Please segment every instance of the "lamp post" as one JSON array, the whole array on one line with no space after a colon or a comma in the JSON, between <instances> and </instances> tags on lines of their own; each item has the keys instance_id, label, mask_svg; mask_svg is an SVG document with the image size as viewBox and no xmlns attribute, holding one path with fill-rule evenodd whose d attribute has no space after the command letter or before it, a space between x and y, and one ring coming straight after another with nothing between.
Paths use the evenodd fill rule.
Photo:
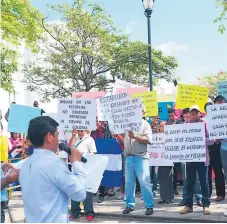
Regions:
<instances>
[{"instance_id":1,"label":"lamp post","mask_svg":"<svg viewBox=\"0 0 227 224\"><path fill-rule=\"evenodd\" d=\"M145 11L144 13L147 18L148 34L148 48L149 64L149 77L150 91L154 90L153 89L152 78L152 57L151 40L151 33L150 20L152 12L153 4L154 4L154 0L142 0Z\"/></svg>"}]
</instances>

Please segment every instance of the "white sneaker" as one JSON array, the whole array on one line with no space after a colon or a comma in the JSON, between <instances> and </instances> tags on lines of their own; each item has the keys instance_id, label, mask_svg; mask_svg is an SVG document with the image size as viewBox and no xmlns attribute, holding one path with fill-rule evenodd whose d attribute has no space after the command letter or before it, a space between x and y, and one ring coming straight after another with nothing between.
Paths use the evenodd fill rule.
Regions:
<instances>
[{"instance_id":1,"label":"white sneaker","mask_svg":"<svg viewBox=\"0 0 227 224\"><path fill-rule=\"evenodd\" d=\"M122 200L124 200L125 196L124 194L120 193L120 194L117 198L117 199Z\"/></svg>"},{"instance_id":2,"label":"white sneaker","mask_svg":"<svg viewBox=\"0 0 227 224\"><path fill-rule=\"evenodd\" d=\"M225 217L227 217L227 210L224 214Z\"/></svg>"}]
</instances>

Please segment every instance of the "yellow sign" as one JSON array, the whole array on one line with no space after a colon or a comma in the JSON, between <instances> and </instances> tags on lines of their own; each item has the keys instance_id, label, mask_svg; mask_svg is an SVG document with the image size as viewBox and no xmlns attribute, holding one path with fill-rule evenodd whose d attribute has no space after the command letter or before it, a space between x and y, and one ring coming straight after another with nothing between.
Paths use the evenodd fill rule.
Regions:
<instances>
[{"instance_id":1,"label":"yellow sign","mask_svg":"<svg viewBox=\"0 0 227 224\"><path fill-rule=\"evenodd\" d=\"M137 98L142 98L142 102L144 106L145 110L145 117L152 116L158 116L158 108L157 95L156 91L152 91L150 92L134 93L133 92L132 97Z\"/></svg>"},{"instance_id":2,"label":"yellow sign","mask_svg":"<svg viewBox=\"0 0 227 224\"><path fill-rule=\"evenodd\" d=\"M0 157L1 161L8 161L8 136L5 136L0 134Z\"/></svg>"},{"instance_id":3,"label":"yellow sign","mask_svg":"<svg viewBox=\"0 0 227 224\"><path fill-rule=\"evenodd\" d=\"M176 102L176 108L178 109L182 109L191 107L192 105L196 105L200 107L201 112L204 112L204 105L207 103L209 90L205 87L196 86L192 85L180 84L178 86Z\"/></svg>"}]
</instances>

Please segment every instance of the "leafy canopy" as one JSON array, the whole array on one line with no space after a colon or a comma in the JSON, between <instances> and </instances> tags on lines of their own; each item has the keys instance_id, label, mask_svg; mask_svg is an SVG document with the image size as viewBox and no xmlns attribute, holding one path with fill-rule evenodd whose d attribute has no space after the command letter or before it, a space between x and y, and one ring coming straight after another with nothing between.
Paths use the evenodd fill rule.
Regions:
<instances>
[{"instance_id":1,"label":"leafy canopy","mask_svg":"<svg viewBox=\"0 0 227 224\"><path fill-rule=\"evenodd\" d=\"M60 14L62 19L61 23L48 23L44 18L40 23L41 27L45 30L45 34L40 40L41 52L41 56L37 58L26 66L25 71L26 76L25 80L29 85L28 89L38 91L45 101L51 98L56 98L69 96L76 91L105 90L110 88L109 84L114 82L116 76L136 84L148 85L148 55L147 51L148 45L138 41L132 43L127 36L119 32L114 25L109 15L99 5L89 5L89 10L84 10L84 1L76 0L72 6L66 5L57 5L51 6L52 10ZM178 64L175 58L164 56L161 51L153 49L153 71L155 79L163 78L169 81L173 79L175 70Z\"/></svg>"}]
</instances>

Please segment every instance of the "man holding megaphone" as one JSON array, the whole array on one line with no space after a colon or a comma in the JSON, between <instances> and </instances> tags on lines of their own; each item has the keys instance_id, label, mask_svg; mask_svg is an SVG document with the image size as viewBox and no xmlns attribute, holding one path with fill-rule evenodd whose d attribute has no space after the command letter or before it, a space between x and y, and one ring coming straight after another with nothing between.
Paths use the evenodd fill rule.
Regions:
<instances>
[{"instance_id":1,"label":"man holding megaphone","mask_svg":"<svg viewBox=\"0 0 227 224\"><path fill-rule=\"evenodd\" d=\"M53 223L64 223L69 222L68 215L68 200L69 198L75 201L84 201L86 197L85 176L83 169L80 162L82 157L81 153L77 149L73 148L71 149L71 153L69 157L73 168L73 174L68 169L67 164L62 161L57 157L56 153L58 150L59 139L58 141L58 123L53 119L47 116L43 116L32 119L30 122L28 130L28 136L33 146L35 147L33 155L28 158L21 167L19 179L22 189L22 196L24 204L24 209L26 221L30 223L40 223L44 222Z\"/></svg>"}]
</instances>

